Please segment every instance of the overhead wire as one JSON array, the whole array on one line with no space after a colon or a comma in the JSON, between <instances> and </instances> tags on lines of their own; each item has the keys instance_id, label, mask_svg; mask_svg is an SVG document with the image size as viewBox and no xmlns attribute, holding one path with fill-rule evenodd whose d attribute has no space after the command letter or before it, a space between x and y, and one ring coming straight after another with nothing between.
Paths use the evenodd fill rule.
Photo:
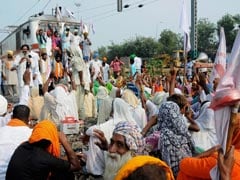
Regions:
<instances>
[{"instance_id":1,"label":"overhead wire","mask_svg":"<svg viewBox=\"0 0 240 180\"><path fill-rule=\"evenodd\" d=\"M94 10L105 7L114 5L115 4L117 3L108 3L110 4L106 4L99 6L91 8L80 10L79 9L76 13L89 11Z\"/></svg>"},{"instance_id":2,"label":"overhead wire","mask_svg":"<svg viewBox=\"0 0 240 180\"><path fill-rule=\"evenodd\" d=\"M24 14L23 12L23 15L18 18L14 24L17 24L23 17L27 15L27 13L33 9L40 1L41 0L38 0L35 4L28 9Z\"/></svg>"},{"instance_id":3,"label":"overhead wire","mask_svg":"<svg viewBox=\"0 0 240 180\"><path fill-rule=\"evenodd\" d=\"M93 20L91 21L100 21L113 16L121 14L115 11L117 10L110 10L112 11L103 12L105 13L96 14L90 17L85 18L83 19L88 19L92 18ZM148 2L145 1L149 1L147 0L140 0L136 2L135 1L133 5L132 3L130 7L132 8L129 8L124 11L127 12L140 8L137 6L133 6L138 4L141 3L145 2L147 3L144 3L144 6L147 5L154 3L160 0L153 0ZM98 17L100 16L107 15L105 14L109 14L109 15L102 17ZM111 12L116 12L111 14L110 14ZM97 17L96 18L96 19L93 18ZM132 5L133 7L131 7Z\"/></svg>"},{"instance_id":4,"label":"overhead wire","mask_svg":"<svg viewBox=\"0 0 240 180\"><path fill-rule=\"evenodd\" d=\"M113 9L112 10L106 11L102 13L100 13L87 17L86 17L82 19L96 21L100 21L113 16L115 16L121 14L115 11L117 10ZM136 6L135 5L139 4L143 4L145 6L153 3L158 1L160 0L153 0L149 2L147 1L149 0L138 0L140 1L136 1L130 4L130 8L126 9L125 12L128 12L138 8L140 7ZM99 9L105 7L114 7L112 6L117 4L115 3L107 3L105 4L91 8L86 9L77 11L78 12L85 12L94 10ZM16 20L15 24L19 21L30 11L42 0L39 0L31 7L21 16ZM43 12L47 7L51 1L52 0L48 0L48 1L44 6L42 9ZM130 1L132 0L127 0Z\"/></svg>"},{"instance_id":5,"label":"overhead wire","mask_svg":"<svg viewBox=\"0 0 240 180\"><path fill-rule=\"evenodd\" d=\"M51 1L52 0L48 0L48 1L44 6L42 9L43 12L47 7Z\"/></svg>"}]
</instances>

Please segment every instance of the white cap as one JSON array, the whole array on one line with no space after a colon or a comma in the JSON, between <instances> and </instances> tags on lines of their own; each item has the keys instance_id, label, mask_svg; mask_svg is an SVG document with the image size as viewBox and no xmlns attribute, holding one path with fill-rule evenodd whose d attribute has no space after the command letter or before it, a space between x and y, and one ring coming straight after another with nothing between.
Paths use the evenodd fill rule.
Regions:
<instances>
[{"instance_id":1,"label":"white cap","mask_svg":"<svg viewBox=\"0 0 240 180\"><path fill-rule=\"evenodd\" d=\"M2 115L7 112L7 109L8 103L5 97L1 95L0 96L0 115Z\"/></svg>"}]
</instances>

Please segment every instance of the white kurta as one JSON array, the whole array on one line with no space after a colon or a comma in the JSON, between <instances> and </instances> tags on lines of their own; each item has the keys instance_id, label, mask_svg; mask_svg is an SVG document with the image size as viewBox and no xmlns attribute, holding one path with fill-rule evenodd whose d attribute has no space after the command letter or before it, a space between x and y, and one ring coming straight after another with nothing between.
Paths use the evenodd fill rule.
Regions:
<instances>
[{"instance_id":1,"label":"white kurta","mask_svg":"<svg viewBox=\"0 0 240 180\"><path fill-rule=\"evenodd\" d=\"M30 136L32 132L32 131L29 127L25 126L14 127L10 126L5 126L0 128L0 178L1 180L5 179L7 168L11 157L15 150L22 142L27 141Z\"/></svg>"}]
</instances>

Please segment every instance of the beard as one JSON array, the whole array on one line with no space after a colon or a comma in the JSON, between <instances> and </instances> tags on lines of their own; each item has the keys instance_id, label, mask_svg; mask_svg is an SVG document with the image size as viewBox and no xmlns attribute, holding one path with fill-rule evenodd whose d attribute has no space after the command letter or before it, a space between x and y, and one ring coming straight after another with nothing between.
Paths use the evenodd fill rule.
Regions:
<instances>
[{"instance_id":1,"label":"beard","mask_svg":"<svg viewBox=\"0 0 240 180\"><path fill-rule=\"evenodd\" d=\"M111 153L107 152L105 155L105 169L103 177L104 177L104 180L113 180L117 174L117 173L120 169L126 162L132 158L131 151L127 151L125 154L121 155L120 155L116 153Z\"/></svg>"}]
</instances>

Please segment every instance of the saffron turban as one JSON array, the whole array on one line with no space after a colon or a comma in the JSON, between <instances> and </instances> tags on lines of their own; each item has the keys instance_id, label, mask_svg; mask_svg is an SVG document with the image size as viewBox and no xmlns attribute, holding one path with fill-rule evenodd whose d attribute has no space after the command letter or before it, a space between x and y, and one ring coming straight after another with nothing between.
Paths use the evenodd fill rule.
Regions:
<instances>
[{"instance_id":1,"label":"saffron turban","mask_svg":"<svg viewBox=\"0 0 240 180\"><path fill-rule=\"evenodd\" d=\"M119 170L117 175L115 178L115 180L121 180L126 178L137 169L145 165L156 165L161 167L165 170L166 174L166 180L174 180L173 174L170 168L165 162L160 160L160 159L150 156L136 156L131 159Z\"/></svg>"},{"instance_id":2,"label":"saffron turban","mask_svg":"<svg viewBox=\"0 0 240 180\"><path fill-rule=\"evenodd\" d=\"M51 154L57 157L61 156L60 155L60 146L58 133L57 128L53 122L49 120L42 120L44 121L40 121L34 128L32 132L32 134L29 139L29 143L31 144L37 142L38 142L41 140L47 140L51 142L51 144L48 148L47 151Z\"/></svg>"}]
</instances>

